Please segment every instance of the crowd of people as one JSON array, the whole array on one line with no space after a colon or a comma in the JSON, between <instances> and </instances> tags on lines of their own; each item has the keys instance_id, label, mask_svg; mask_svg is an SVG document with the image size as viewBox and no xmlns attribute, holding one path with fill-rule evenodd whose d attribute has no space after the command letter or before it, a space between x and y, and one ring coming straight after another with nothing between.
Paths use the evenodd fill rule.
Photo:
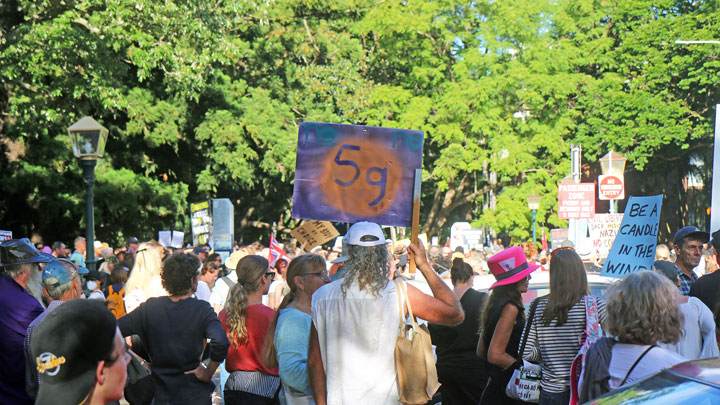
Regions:
<instances>
[{"instance_id":1,"label":"crowd of people","mask_svg":"<svg viewBox=\"0 0 720 405\"><path fill-rule=\"evenodd\" d=\"M659 244L654 268L630 274L610 286L604 297L591 296L586 275L597 267L597 259L566 245L549 252L539 252L536 245L528 243L506 249L498 245L465 253L462 249L411 244L392 249L379 225L360 221L349 228L340 249L305 251L292 247L276 258L258 243L236 248L226 259L204 246L172 251L155 242L130 238L122 249L95 243L98 271L87 270L85 240L78 236L70 253L61 241L49 246L36 246L26 239L13 239L0 243L0 404L85 404L116 403L124 396L129 403L182 404L208 404L220 397L226 404L392 404L400 401L395 355L396 339L410 311L427 324L434 348L442 404L510 404L522 402L507 395L506 388L515 370L535 363L540 366L539 404L563 404L590 399L686 360L719 356L716 328L720 307L720 272L713 272L717 258L706 255L720 251L720 231L711 235L692 226L677 230L670 247ZM534 271L549 270L550 293L529 302L523 299ZM496 277L489 293L473 290L473 277L488 273ZM407 281L413 277L428 284L429 295ZM581 349L587 349L581 369L575 369L574 362ZM587 341L590 322L595 322L600 335ZM408 255L414 260L418 273L409 273ZM219 391L212 381L219 369Z\"/></svg>"}]
</instances>

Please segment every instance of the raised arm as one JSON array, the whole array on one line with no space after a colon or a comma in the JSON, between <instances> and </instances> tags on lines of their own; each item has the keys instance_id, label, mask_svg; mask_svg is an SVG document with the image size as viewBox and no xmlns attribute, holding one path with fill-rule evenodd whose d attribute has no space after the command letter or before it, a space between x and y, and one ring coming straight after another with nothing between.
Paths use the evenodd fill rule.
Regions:
<instances>
[{"instance_id":1,"label":"raised arm","mask_svg":"<svg viewBox=\"0 0 720 405\"><path fill-rule=\"evenodd\" d=\"M418 245L410 244L409 247L414 256L416 265L425 278L433 294L433 297L422 292L415 287L409 284L407 286L408 297L414 313L418 317L432 323L447 325L456 325L460 323L464 320L464 313L459 301L450 288L440 278L428 263L424 247L421 242Z\"/></svg>"}]
</instances>

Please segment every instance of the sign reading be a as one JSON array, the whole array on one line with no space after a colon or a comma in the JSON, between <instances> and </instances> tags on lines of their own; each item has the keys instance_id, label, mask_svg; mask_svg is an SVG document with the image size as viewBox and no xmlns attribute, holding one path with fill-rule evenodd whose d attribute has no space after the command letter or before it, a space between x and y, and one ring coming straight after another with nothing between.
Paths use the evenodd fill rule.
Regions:
<instances>
[{"instance_id":1,"label":"sign reading be a","mask_svg":"<svg viewBox=\"0 0 720 405\"><path fill-rule=\"evenodd\" d=\"M383 225L411 227L414 172L422 167L423 132L419 131L352 125L346 125L311 122L302 122L299 129L292 217L299 218L353 223L361 221L371 221Z\"/></svg>"},{"instance_id":2,"label":"sign reading be a","mask_svg":"<svg viewBox=\"0 0 720 405\"><path fill-rule=\"evenodd\" d=\"M657 240L657 236L662 199L662 195L639 197L630 196L619 228L608 257L603 266L601 275L616 277L623 277L627 274L645 269L649 270L653 268Z\"/></svg>"}]
</instances>

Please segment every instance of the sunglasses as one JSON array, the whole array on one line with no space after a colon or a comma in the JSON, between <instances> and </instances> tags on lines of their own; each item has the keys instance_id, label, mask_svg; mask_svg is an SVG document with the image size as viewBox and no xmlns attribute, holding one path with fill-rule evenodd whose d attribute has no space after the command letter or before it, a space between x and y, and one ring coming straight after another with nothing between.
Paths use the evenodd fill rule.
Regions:
<instances>
[{"instance_id":1,"label":"sunglasses","mask_svg":"<svg viewBox=\"0 0 720 405\"><path fill-rule=\"evenodd\" d=\"M271 280L273 280L275 277L276 273L274 272L267 272L263 274L265 274L265 276L266 276Z\"/></svg>"}]
</instances>

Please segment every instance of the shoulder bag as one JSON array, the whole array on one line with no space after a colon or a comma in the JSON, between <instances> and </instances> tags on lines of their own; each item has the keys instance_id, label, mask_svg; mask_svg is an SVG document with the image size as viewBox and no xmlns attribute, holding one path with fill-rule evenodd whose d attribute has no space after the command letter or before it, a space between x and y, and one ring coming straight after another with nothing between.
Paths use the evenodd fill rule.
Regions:
<instances>
[{"instance_id":1,"label":"shoulder bag","mask_svg":"<svg viewBox=\"0 0 720 405\"><path fill-rule=\"evenodd\" d=\"M526 402L539 403L540 387L542 371L541 365L522 360L523 365L519 368L514 370L512 376L507 384L505 392L508 397ZM529 316L524 329L523 337L519 351L519 355L521 359L525 348L530 330L535 314L539 299L540 298L536 298L531 305Z\"/></svg>"},{"instance_id":2,"label":"shoulder bag","mask_svg":"<svg viewBox=\"0 0 720 405\"><path fill-rule=\"evenodd\" d=\"M399 401L408 404L424 404L431 400L440 385L438 379L431 344L431 338L426 325L418 325L413 313L407 294L405 283L397 279L395 281L400 309L400 324L394 352L395 365L397 373L397 380L400 396ZM403 301L407 306L410 321L410 325L406 325L403 307Z\"/></svg>"}]
</instances>

